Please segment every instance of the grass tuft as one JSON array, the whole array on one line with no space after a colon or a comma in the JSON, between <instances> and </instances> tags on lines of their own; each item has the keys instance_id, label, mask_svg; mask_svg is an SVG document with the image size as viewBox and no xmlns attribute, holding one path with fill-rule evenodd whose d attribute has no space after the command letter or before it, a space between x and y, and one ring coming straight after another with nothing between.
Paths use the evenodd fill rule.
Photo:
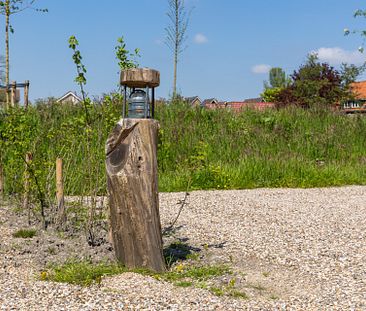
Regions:
<instances>
[{"instance_id":1,"label":"grass tuft","mask_svg":"<svg viewBox=\"0 0 366 311\"><path fill-rule=\"evenodd\" d=\"M51 281L65 283L75 284L83 286L89 286L95 283L100 283L102 276L107 276L119 274L127 271L127 269L120 265L112 263L102 263L94 264L89 261L79 261L71 260L61 265L56 265L52 266L46 271L41 272L40 279L46 281Z\"/></svg>"},{"instance_id":2,"label":"grass tuft","mask_svg":"<svg viewBox=\"0 0 366 311\"><path fill-rule=\"evenodd\" d=\"M20 229L12 234L13 237L18 238L32 238L36 235L37 231L34 229Z\"/></svg>"}]
</instances>

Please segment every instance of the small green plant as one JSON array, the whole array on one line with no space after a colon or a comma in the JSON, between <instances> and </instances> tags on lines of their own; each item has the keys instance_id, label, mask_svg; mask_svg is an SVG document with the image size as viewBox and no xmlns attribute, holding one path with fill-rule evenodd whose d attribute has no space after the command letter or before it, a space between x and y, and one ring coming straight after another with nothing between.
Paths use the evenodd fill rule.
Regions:
<instances>
[{"instance_id":1,"label":"small green plant","mask_svg":"<svg viewBox=\"0 0 366 311\"><path fill-rule=\"evenodd\" d=\"M50 246L50 247L47 248L47 252L51 255L55 255L57 252L55 247Z\"/></svg>"},{"instance_id":2,"label":"small green plant","mask_svg":"<svg viewBox=\"0 0 366 311\"><path fill-rule=\"evenodd\" d=\"M11 234L16 238L32 238L36 235L37 231L38 230L32 229L21 229Z\"/></svg>"},{"instance_id":3,"label":"small green plant","mask_svg":"<svg viewBox=\"0 0 366 311\"><path fill-rule=\"evenodd\" d=\"M244 292L242 292L237 290L233 290L229 292L229 296L236 298L247 299L249 298L247 294Z\"/></svg>"},{"instance_id":4,"label":"small green plant","mask_svg":"<svg viewBox=\"0 0 366 311\"><path fill-rule=\"evenodd\" d=\"M219 296L223 296L224 294L224 290L222 288L216 287L210 287L210 289L209 289L214 295Z\"/></svg>"},{"instance_id":5,"label":"small green plant","mask_svg":"<svg viewBox=\"0 0 366 311\"><path fill-rule=\"evenodd\" d=\"M139 50L137 47L134 51L134 53L130 53L126 48L126 44L125 44L123 36L117 39L118 45L115 47L116 57L118 61L118 64L121 70L138 67L138 63L136 59L140 57Z\"/></svg>"},{"instance_id":6,"label":"small green plant","mask_svg":"<svg viewBox=\"0 0 366 311\"><path fill-rule=\"evenodd\" d=\"M40 279L46 281L51 281L58 282L75 284L85 286L89 286L95 283L100 283L102 276L119 274L127 271L127 269L120 265L115 263L102 263L94 264L89 261L82 261L70 260L64 264L51 266L48 270L41 272Z\"/></svg>"},{"instance_id":7,"label":"small green plant","mask_svg":"<svg viewBox=\"0 0 366 311\"><path fill-rule=\"evenodd\" d=\"M261 274L265 277L269 277L270 273L268 272L264 272Z\"/></svg>"},{"instance_id":8,"label":"small green plant","mask_svg":"<svg viewBox=\"0 0 366 311\"><path fill-rule=\"evenodd\" d=\"M176 282L173 284L179 287L189 287L193 285L193 283L189 281L178 281L180 282Z\"/></svg>"}]
</instances>

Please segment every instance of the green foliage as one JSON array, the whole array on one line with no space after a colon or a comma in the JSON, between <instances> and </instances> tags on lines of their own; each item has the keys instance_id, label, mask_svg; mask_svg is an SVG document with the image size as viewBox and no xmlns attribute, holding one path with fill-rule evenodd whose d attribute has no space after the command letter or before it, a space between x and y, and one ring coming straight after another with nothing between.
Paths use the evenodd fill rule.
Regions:
<instances>
[{"instance_id":1,"label":"green foliage","mask_svg":"<svg viewBox=\"0 0 366 311\"><path fill-rule=\"evenodd\" d=\"M6 177L5 189L8 194L23 193L23 179L25 166L23 159L26 152L32 152L33 160L30 164L38 179L43 191L51 200L54 196L55 190L54 180L55 172L55 163L57 156L64 159L65 192L69 195L78 194L105 193L104 150L105 139L119 118L121 106L117 103L119 96L107 95L101 103L90 104L90 126L85 128L86 118L84 108L79 105L40 102L35 106L29 107L27 111L20 107L12 108L0 113L0 141L1 155ZM90 147L88 147L91 152L87 154L87 146L85 140L86 131L88 131ZM31 183L31 192L34 193L34 179ZM92 167L92 175L87 171Z\"/></svg>"},{"instance_id":2,"label":"green foliage","mask_svg":"<svg viewBox=\"0 0 366 311\"><path fill-rule=\"evenodd\" d=\"M130 53L129 50L126 49L126 45L123 37L121 37L117 39L118 44L115 48L116 56L120 70L126 70L124 69L134 68L138 67L138 63L136 59L140 57L139 50L137 47L134 51L134 53Z\"/></svg>"},{"instance_id":3,"label":"green foliage","mask_svg":"<svg viewBox=\"0 0 366 311\"><path fill-rule=\"evenodd\" d=\"M77 71L77 75L74 81L80 86L83 99L85 103L86 99L85 93L83 87L87 82L85 75L87 71L86 68L82 62L82 57L80 52L77 48L79 44L79 43L75 36L71 36L68 41L69 43L69 48L71 48L74 52L72 56L73 61L76 66ZM91 103L90 102L89 100L86 104L87 104Z\"/></svg>"},{"instance_id":4,"label":"green foliage","mask_svg":"<svg viewBox=\"0 0 366 311\"><path fill-rule=\"evenodd\" d=\"M284 72L282 68L276 67L274 67L270 69L269 74L269 81L267 82L265 82L265 89L272 88L283 88L287 86L289 82L288 78L286 77L286 73Z\"/></svg>"},{"instance_id":5,"label":"green foliage","mask_svg":"<svg viewBox=\"0 0 366 311\"><path fill-rule=\"evenodd\" d=\"M276 101L280 106L297 105L307 108L317 106L328 106L333 105L349 97L349 85L362 70L354 66L350 66L344 65L341 73L327 63L320 63L316 54L309 54L306 63L291 75L291 81L289 85L276 95Z\"/></svg>"},{"instance_id":6,"label":"green foliage","mask_svg":"<svg viewBox=\"0 0 366 311\"><path fill-rule=\"evenodd\" d=\"M363 39L363 44L358 48L359 52L363 53L364 51L364 41L366 37L366 30L351 30L347 28L345 28L344 31L344 35L347 36L351 34L359 34ZM366 10L359 9L357 10L356 10L353 16L355 18L361 17L366 18Z\"/></svg>"},{"instance_id":7,"label":"green foliage","mask_svg":"<svg viewBox=\"0 0 366 311\"><path fill-rule=\"evenodd\" d=\"M193 109L183 104L173 106L157 108L157 117L160 121L162 130L159 137L158 158L160 191L186 191L187 180L192 180L192 189L232 189L266 187L318 187L353 184L365 184L366 176L365 159L366 136L359 134L366 130L366 119L361 116L354 118L338 114L328 110L291 108L265 111L245 110L240 113L223 110L215 110ZM213 173L211 167L221 167L217 172Z\"/></svg>"},{"instance_id":8,"label":"green foliage","mask_svg":"<svg viewBox=\"0 0 366 311\"><path fill-rule=\"evenodd\" d=\"M361 134L366 132L366 118L362 116L351 117L335 113L328 110L291 108L261 111L248 110L238 113L226 110L208 110L190 107L182 103L172 106L157 106L156 116L161 126L158 145L159 191L187 191L187 184L190 180L190 189L236 189L262 187L319 187L366 183L366 136ZM120 117L121 107L119 95L106 95L101 103L90 103L89 152L92 156L86 155L85 134L85 115L83 106L41 102L25 111L21 108L12 108L0 114L0 147L5 176L5 190L7 194L21 194L23 190L24 162L22 158L26 152L32 152L33 158L31 165L47 198L53 200L55 192L55 163L57 156L64 159L64 169L65 195L75 195L106 194L105 159L104 147L108 135ZM30 192L35 193L33 178Z\"/></svg>"},{"instance_id":9,"label":"green foliage","mask_svg":"<svg viewBox=\"0 0 366 311\"><path fill-rule=\"evenodd\" d=\"M61 265L56 265L52 266L46 271L41 272L40 279L44 281L51 281L65 283L75 284L83 286L89 286L95 283L100 283L102 276L109 276L119 274L127 271L127 269L120 265L113 263L102 263L94 264L89 261L81 261L71 260Z\"/></svg>"},{"instance_id":10,"label":"green foliage","mask_svg":"<svg viewBox=\"0 0 366 311\"><path fill-rule=\"evenodd\" d=\"M12 234L13 237L18 238L32 238L36 235L37 231L34 229L20 229Z\"/></svg>"},{"instance_id":11,"label":"green foliage","mask_svg":"<svg viewBox=\"0 0 366 311\"><path fill-rule=\"evenodd\" d=\"M262 99L263 97L264 102L272 102L270 103L276 102L278 101L278 97L281 92L282 92L283 88L281 87L275 87L271 88L266 88L262 94L261 95Z\"/></svg>"}]
</instances>

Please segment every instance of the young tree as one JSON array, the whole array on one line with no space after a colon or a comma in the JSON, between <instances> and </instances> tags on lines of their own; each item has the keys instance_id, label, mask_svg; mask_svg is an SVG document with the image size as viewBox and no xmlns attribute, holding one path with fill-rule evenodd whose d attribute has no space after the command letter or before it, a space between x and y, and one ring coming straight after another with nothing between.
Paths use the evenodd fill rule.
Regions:
<instances>
[{"instance_id":1,"label":"young tree","mask_svg":"<svg viewBox=\"0 0 366 311\"><path fill-rule=\"evenodd\" d=\"M285 73L282 68L278 67L274 67L270 69L269 74L269 81L264 83L265 85L265 89L270 88L281 88L286 87L287 83L288 85L288 80Z\"/></svg>"},{"instance_id":2,"label":"young tree","mask_svg":"<svg viewBox=\"0 0 366 311\"><path fill-rule=\"evenodd\" d=\"M173 86L173 100L177 94L177 67L180 55L184 50L186 48L184 44L187 38L186 34L187 26L188 28L189 17L185 8L184 0L168 0L169 8L167 15L169 18L169 25L165 28L166 34L166 38L165 43L173 53L174 57L174 63Z\"/></svg>"},{"instance_id":3,"label":"young tree","mask_svg":"<svg viewBox=\"0 0 366 311\"><path fill-rule=\"evenodd\" d=\"M5 84L9 86L9 57L10 59L9 52L9 32L14 33L14 29L10 23L10 16L17 13L21 12L27 9L33 9L37 11L47 12L47 9L36 9L33 5L36 0L6 0L4 1L0 1L0 13L5 16ZM6 104L9 105L9 95L7 91Z\"/></svg>"}]
</instances>

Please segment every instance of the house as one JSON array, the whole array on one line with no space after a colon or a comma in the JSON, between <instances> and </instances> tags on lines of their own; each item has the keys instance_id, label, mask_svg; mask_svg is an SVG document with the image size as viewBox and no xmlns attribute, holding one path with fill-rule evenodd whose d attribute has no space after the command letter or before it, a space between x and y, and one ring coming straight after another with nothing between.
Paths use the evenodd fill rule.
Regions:
<instances>
[{"instance_id":1,"label":"house","mask_svg":"<svg viewBox=\"0 0 366 311\"><path fill-rule=\"evenodd\" d=\"M79 104L78 103L82 102L82 99L73 92L70 91L68 92L59 98L58 98L56 102L64 104L63 103Z\"/></svg>"},{"instance_id":2,"label":"house","mask_svg":"<svg viewBox=\"0 0 366 311\"><path fill-rule=\"evenodd\" d=\"M276 104L267 102L245 101L242 101L244 102L227 102L226 107L231 109L236 112L238 112L243 109L252 109L262 111L269 108L274 108Z\"/></svg>"},{"instance_id":3,"label":"house","mask_svg":"<svg viewBox=\"0 0 366 311\"><path fill-rule=\"evenodd\" d=\"M357 82L351 83L350 88L354 98L346 101L342 103L341 108L345 113L355 113L357 112L366 113L366 81L359 81L361 82Z\"/></svg>"},{"instance_id":4,"label":"house","mask_svg":"<svg viewBox=\"0 0 366 311\"><path fill-rule=\"evenodd\" d=\"M211 99L206 99L202 102L201 106L207 109L214 109L218 108L218 105L219 101L215 98L209 98Z\"/></svg>"},{"instance_id":5,"label":"house","mask_svg":"<svg viewBox=\"0 0 366 311\"><path fill-rule=\"evenodd\" d=\"M202 105L202 101L201 100L198 96L194 96L192 97L188 97L184 98L184 101L188 103L191 107L200 107Z\"/></svg>"},{"instance_id":6,"label":"house","mask_svg":"<svg viewBox=\"0 0 366 311\"><path fill-rule=\"evenodd\" d=\"M254 98L244 99L244 101L242 102L247 103L259 103L264 102L263 98L259 97L260 98Z\"/></svg>"},{"instance_id":7,"label":"house","mask_svg":"<svg viewBox=\"0 0 366 311\"><path fill-rule=\"evenodd\" d=\"M0 89L0 103L5 103L6 101L6 89L2 87ZM20 101L20 91L21 90L17 89L15 91L15 102L17 105ZM9 97L11 96L9 91Z\"/></svg>"}]
</instances>

